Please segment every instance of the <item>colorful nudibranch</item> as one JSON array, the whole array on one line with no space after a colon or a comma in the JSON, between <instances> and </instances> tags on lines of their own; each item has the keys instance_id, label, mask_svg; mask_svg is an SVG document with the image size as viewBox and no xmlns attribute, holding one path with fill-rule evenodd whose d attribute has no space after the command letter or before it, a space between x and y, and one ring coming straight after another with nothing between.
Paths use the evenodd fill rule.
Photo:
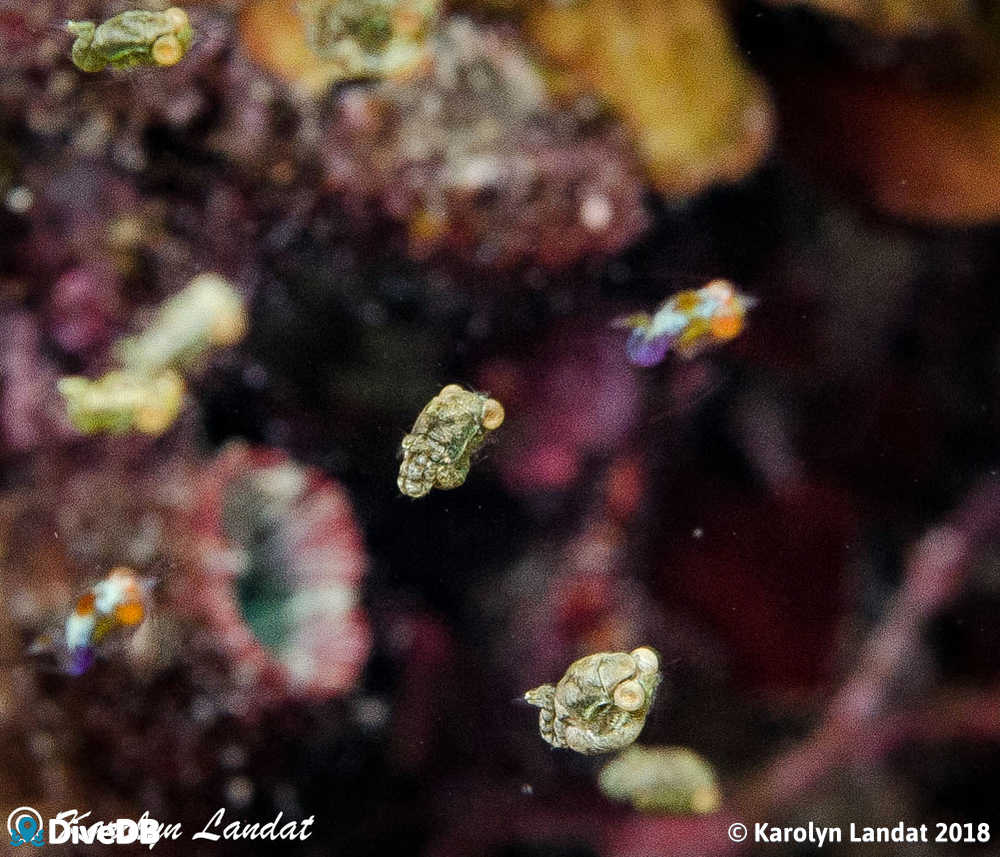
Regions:
<instances>
[{"instance_id":1,"label":"colorful nudibranch","mask_svg":"<svg viewBox=\"0 0 1000 857\"><path fill-rule=\"evenodd\" d=\"M469 471L472 454L481 446L489 432L499 427L504 419L504 410L500 402L483 394L468 391L455 384L446 386L426 405L418 416L411 432L402 439L403 459L396 484L404 495L416 498L426 495L432 488L453 489L463 484Z\"/></svg>"},{"instance_id":2,"label":"colorful nudibranch","mask_svg":"<svg viewBox=\"0 0 1000 857\"><path fill-rule=\"evenodd\" d=\"M170 67L180 61L190 48L194 35L187 13L181 8L173 7L161 12L131 10L123 12L98 25L91 21L66 21L66 29L77 37L72 47L72 60L77 67L86 72L98 72L109 66L115 69L125 69L142 66Z\"/></svg>"},{"instance_id":3,"label":"colorful nudibranch","mask_svg":"<svg viewBox=\"0 0 1000 857\"><path fill-rule=\"evenodd\" d=\"M105 432L120 434L133 431L155 436L161 434L171 426L179 415L184 400L185 384L181 377L170 369L152 377L116 370L107 373L94 381L81 376L68 376L60 379L56 387L65 399L68 418L77 430L87 435Z\"/></svg>"},{"instance_id":4,"label":"colorful nudibranch","mask_svg":"<svg viewBox=\"0 0 1000 857\"><path fill-rule=\"evenodd\" d=\"M671 349L683 358L691 359L708 349L736 338L744 330L747 311L756 305L756 299L738 292L733 284L727 280L717 279L696 290L686 290L673 295L660 305L654 314L640 313L617 320L614 326L632 329L626 348L630 362L646 367L658 364Z\"/></svg>"},{"instance_id":5,"label":"colorful nudibranch","mask_svg":"<svg viewBox=\"0 0 1000 857\"><path fill-rule=\"evenodd\" d=\"M152 581L140 579L135 571L125 566L112 568L108 576L96 583L78 598L73 609L61 626L40 636L30 649L31 654L53 653L64 672L76 676L83 674L93 665L97 655L114 641L122 642L130 638L146 618Z\"/></svg>"},{"instance_id":6,"label":"colorful nudibranch","mask_svg":"<svg viewBox=\"0 0 1000 857\"><path fill-rule=\"evenodd\" d=\"M629 652L606 652L590 655L573 662L556 685L545 684L524 693L525 701L539 708L539 727L542 738L555 748L566 748L589 755L611 752L630 745L640 734L662 678L659 668L659 656L650 647L641 647Z\"/></svg>"}]
</instances>

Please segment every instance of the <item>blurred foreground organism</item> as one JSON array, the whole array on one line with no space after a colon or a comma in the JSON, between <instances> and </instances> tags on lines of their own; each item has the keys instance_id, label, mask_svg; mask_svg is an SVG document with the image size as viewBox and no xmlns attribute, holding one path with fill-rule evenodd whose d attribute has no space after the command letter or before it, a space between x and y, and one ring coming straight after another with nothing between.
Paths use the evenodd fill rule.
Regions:
<instances>
[{"instance_id":1,"label":"blurred foreground organism","mask_svg":"<svg viewBox=\"0 0 1000 857\"><path fill-rule=\"evenodd\" d=\"M178 7L172 7L162 12L135 10L125 11L98 25L90 21L68 21L65 28L77 37L72 47L72 60L77 67L86 72L98 72L109 66L115 69L125 69L142 66L171 66L180 61L189 49L193 38L193 32L187 13Z\"/></svg>"},{"instance_id":2,"label":"blurred foreground organism","mask_svg":"<svg viewBox=\"0 0 1000 857\"><path fill-rule=\"evenodd\" d=\"M707 349L735 338L743 331L747 310L755 306L755 299L739 293L731 283L725 280L714 280L698 290L688 290L673 295L659 307L653 315L641 313L619 320L615 325L633 329L627 344L628 359L638 366L652 366L660 362L671 349L685 359L692 359Z\"/></svg>"},{"instance_id":3,"label":"blurred foreground organism","mask_svg":"<svg viewBox=\"0 0 1000 857\"><path fill-rule=\"evenodd\" d=\"M403 494L416 498L424 496L433 488L445 490L459 487L466 479L470 466L472 454L482 445L488 432L499 427L504 420L504 409L498 401L483 394L467 391L457 384L445 386L424 408L418 416L411 432L404 437L402 443L403 458L397 482L399 489Z\"/></svg>"},{"instance_id":4,"label":"blurred foreground organism","mask_svg":"<svg viewBox=\"0 0 1000 857\"><path fill-rule=\"evenodd\" d=\"M195 276L184 289L167 300L157 312L150 325L140 334L123 340L118 349L123 367L132 372L153 375L169 367L180 369L192 368L209 349L230 346L242 340L246 333L248 321L243 297L225 280L216 274L206 273Z\"/></svg>"},{"instance_id":5,"label":"blurred foreground organism","mask_svg":"<svg viewBox=\"0 0 1000 857\"><path fill-rule=\"evenodd\" d=\"M571 749L583 754L598 754L618 750L631 744L641 732L661 679L658 655L649 647L640 647L629 653L597 653L580 659L571 664L557 685L546 684L525 692L524 697L530 704L540 708L539 725L541 736L554 747Z\"/></svg>"},{"instance_id":6,"label":"blurred foreground organism","mask_svg":"<svg viewBox=\"0 0 1000 857\"><path fill-rule=\"evenodd\" d=\"M717 778L711 765L695 752L685 747L647 747L632 745L606 764L600 772L598 781L601 791L612 800L631 803L639 812L671 814L702 814L714 812L720 807L721 799Z\"/></svg>"},{"instance_id":7,"label":"blurred foreground organism","mask_svg":"<svg viewBox=\"0 0 1000 857\"><path fill-rule=\"evenodd\" d=\"M108 649L112 644L124 642L133 635L147 615L147 600L151 584L139 578L132 569L121 566L112 569L107 577L97 582L78 598L74 607L62 626L40 636L28 651L32 654L52 654L66 673L76 676L83 674L92 666L98 653Z\"/></svg>"},{"instance_id":8,"label":"blurred foreground organism","mask_svg":"<svg viewBox=\"0 0 1000 857\"><path fill-rule=\"evenodd\" d=\"M110 371L94 382L82 376L70 376L59 379L58 389L65 399L68 418L75 428L87 435L105 432L120 434L134 430L147 435L159 435L168 429L176 419L183 403L185 385L180 376L170 369L153 378L122 371Z\"/></svg>"},{"instance_id":9,"label":"blurred foreground organism","mask_svg":"<svg viewBox=\"0 0 1000 857\"><path fill-rule=\"evenodd\" d=\"M63 377L58 383L58 390L64 397L70 423L85 435L106 432L118 434L134 431L151 435L160 435L174 423L182 407L185 389L184 381L175 369L194 369L210 348L231 345L242 339L247 329L246 309L241 295L226 281L214 274L200 274L188 286L165 303L145 331L121 341L117 348L124 369L110 371L95 381L79 376Z\"/></svg>"}]
</instances>

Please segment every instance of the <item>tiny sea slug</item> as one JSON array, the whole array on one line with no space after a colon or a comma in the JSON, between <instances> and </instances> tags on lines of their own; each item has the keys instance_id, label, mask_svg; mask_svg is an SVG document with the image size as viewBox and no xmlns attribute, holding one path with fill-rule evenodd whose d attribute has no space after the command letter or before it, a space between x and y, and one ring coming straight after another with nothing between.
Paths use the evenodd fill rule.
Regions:
<instances>
[{"instance_id":1,"label":"tiny sea slug","mask_svg":"<svg viewBox=\"0 0 1000 857\"><path fill-rule=\"evenodd\" d=\"M721 802L720 790L714 769L704 758L686 747L645 747L633 745L606 764L599 773L598 784L603 794L613 800L630 803L639 812L658 814L707 814L717 811Z\"/></svg>"},{"instance_id":2,"label":"tiny sea slug","mask_svg":"<svg viewBox=\"0 0 1000 857\"><path fill-rule=\"evenodd\" d=\"M115 69L125 69L142 66L166 67L178 63L190 49L194 34L187 14L182 8L172 7L162 12L135 10L125 11L98 25L91 21L67 21L66 29L77 37L72 47L72 60L79 69L88 72L99 72L109 66Z\"/></svg>"},{"instance_id":3,"label":"tiny sea slug","mask_svg":"<svg viewBox=\"0 0 1000 857\"><path fill-rule=\"evenodd\" d=\"M77 430L87 435L103 432L122 434L133 430L148 435L160 435L173 424L180 412L184 398L185 384L181 377L170 369L152 377L116 370L108 373L93 381L79 375L60 378L57 388L65 400L69 420Z\"/></svg>"},{"instance_id":4,"label":"tiny sea slug","mask_svg":"<svg viewBox=\"0 0 1000 857\"><path fill-rule=\"evenodd\" d=\"M455 383L446 386L426 405L418 416L411 432L404 437L401 444L403 457L397 482L400 491L407 496L418 498L427 494L432 488L447 489L457 488L464 483L470 468L471 455L483 444L488 432L498 428L504 420L504 410L500 402L484 394L467 391Z\"/></svg>"},{"instance_id":5,"label":"tiny sea slug","mask_svg":"<svg viewBox=\"0 0 1000 857\"><path fill-rule=\"evenodd\" d=\"M640 313L617 320L614 326L632 329L627 345L628 358L634 364L647 367L657 365L671 349L685 359L692 359L708 349L736 338L744 329L747 311L756 305L756 300L737 291L734 285L727 280L717 279L696 290L686 290L670 296L653 314Z\"/></svg>"},{"instance_id":6,"label":"tiny sea slug","mask_svg":"<svg viewBox=\"0 0 1000 857\"><path fill-rule=\"evenodd\" d=\"M662 677L657 653L649 647L640 647L630 652L605 652L589 655L573 662L556 685L545 684L524 693L525 701L540 708L539 725L541 737L555 748L567 748L583 754L591 755L619 750L631 744L641 732Z\"/></svg>"},{"instance_id":7,"label":"tiny sea slug","mask_svg":"<svg viewBox=\"0 0 1000 857\"><path fill-rule=\"evenodd\" d=\"M77 599L75 606L61 626L40 636L29 650L31 654L49 653L55 655L61 667L70 675L80 675L90 669L99 653L107 649L115 642L124 642L132 636L145 619L148 611L148 598L153 583L142 579L130 568L120 566L111 570L108 576L96 583Z\"/></svg>"}]
</instances>

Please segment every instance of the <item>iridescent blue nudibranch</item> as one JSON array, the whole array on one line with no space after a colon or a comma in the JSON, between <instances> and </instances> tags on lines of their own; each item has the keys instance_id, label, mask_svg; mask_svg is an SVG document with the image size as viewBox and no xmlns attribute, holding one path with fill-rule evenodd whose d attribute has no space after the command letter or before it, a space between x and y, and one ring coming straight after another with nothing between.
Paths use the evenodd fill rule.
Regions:
<instances>
[{"instance_id":1,"label":"iridescent blue nudibranch","mask_svg":"<svg viewBox=\"0 0 1000 857\"><path fill-rule=\"evenodd\" d=\"M756 299L738 292L733 284L727 280L717 279L696 290L686 290L673 295L660 305L654 314L640 313L617 320L614 326L632 329L626 348L628 359L634 364L645 367L657 365L671 349L685 359L691 359L708 349L736 338L744 329L747 311L757 304Z\"/></svg>"},{"instance_id":2,"label":"iridescent blue nudibranch","mask_svg":"<svg viewBox=\"0 0 1000 857\"><path fill-rule=\"evenodd\" d=\"M29 650L31 654L49 653L55 656L64 672L75 676L82 675L93 665L98 653L114 641L122 642L132 637L147 616L148 599L152 586L152 581L140 579L132 569L120 566L111 570L108 576L94 584L76 600L74 607L62 625L38 638Z\"/></svg>"}]
</instances>

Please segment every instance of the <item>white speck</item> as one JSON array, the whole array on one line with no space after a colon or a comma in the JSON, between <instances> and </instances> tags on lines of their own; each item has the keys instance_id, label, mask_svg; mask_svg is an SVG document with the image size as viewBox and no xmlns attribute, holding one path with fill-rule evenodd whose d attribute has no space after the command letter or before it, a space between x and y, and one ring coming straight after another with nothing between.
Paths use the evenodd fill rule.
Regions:
<instances>
[{"instance_id":1,"label":"white speck","mask_svg":"<svg viewBox=\"0 0 1000 857\"><path fill-rule=\"evenodd\" d=\"M249 805L253 798L254 794L254 787L250 779L244 776L236 776L228 780L225 787L227 803L237 808L243 808Z\"/></svg>"},{"instance_id":2,"label":"white speck","mask_svg":"<svg viewBox=\"0 0 1000 857\"><path fill-rule=\"evenodd\" d=\"M387 313L384 307L380 304L374 301L368 301L362 306L361 315L364 322L370 326L381 326L385 324L387 320Z\"/></svg>"},{"instance_id":3,"label":"white speck","mask_svg":"<svg viewBox=\"0 0 1000 857\"><path fill-rule=\"evenodd\" d=\"M525 783L521 785L520 790L521 794L527 796L532 796L534 792L533 791L533 787L530 783Z\"/></svg>"},{"instance_id":4,"label":"white speck","mask_svg":"<svg viewBox=\"0 0 1000 857\"><path fill-rule=\"evenodd\" d=\"M605 195L598 193L591 193L582 201L579 211L579 217L582 224L588 229L595 232L606 230L610 224L614 213L611 203Z\"/></svg>"},{"instance_id":5,"label":"white speck","mask_svg":"<svg viewBox=\"0 0 1000 857\"><path fill-rule=\"evenodd\" d=\"M704 534L704 530L700 527L696 527L692 532L693 538L697 539L701 539Z\"/></svg>"},{"instance_id":6,"label":"white speck","mask_svg":"<svg viewBox=\"0 0 1000 857\"><path fill-rule=\"evenodd\" d=\"M365 697L355 701L353 713L355 722L368 731L377 731L383 728L388 721L391 713L389 707L384 701L374 697Z\"/></svg>"},{"instance_id":7,"label":"white speck","mask_svg":"<svg viewBox=\"0 0 1000 857\"><path fill-rule=\"evenodd\" d=\"M247 756L245 749L237 745L229 745L221 750L219 754L219 761L222 767L229 769L237 769L242 767L246 764Z\"/></svg>"},{"instance_id":8,"label":"white speck","mask_svg":"<svg viewBox=\"0 0 1000 857\"><path fill-rule=\"evenodd\" d=\"M23 186L16 186L9 191L6 197L5 203L8 210L15 214L23 214L30 210L34 203L34 196L31 190Z\"/></svg>"}]
</instances>

